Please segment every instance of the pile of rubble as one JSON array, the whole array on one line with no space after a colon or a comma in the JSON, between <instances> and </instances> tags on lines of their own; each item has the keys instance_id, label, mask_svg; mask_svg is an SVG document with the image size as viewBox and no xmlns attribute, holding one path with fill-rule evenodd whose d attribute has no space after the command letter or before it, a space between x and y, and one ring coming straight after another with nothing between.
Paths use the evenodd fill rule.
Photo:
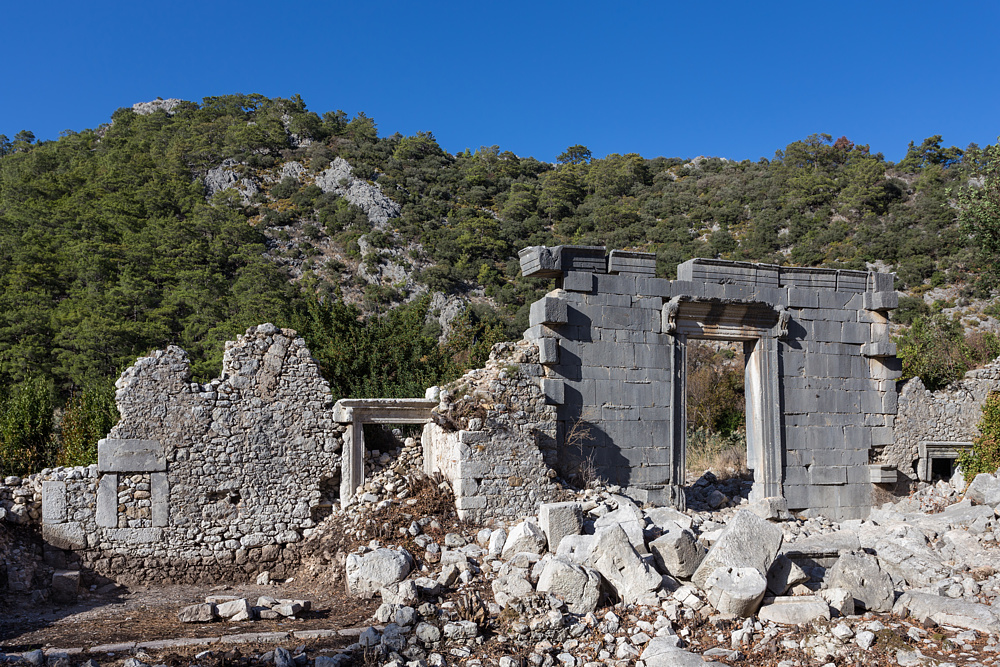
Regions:
<instances>
[{"instance_id":1,"label":"pile of rubble","mask_svg":"<svg viewBox=\"0 0 1000 667\"><path fill-rule=\"evenodd\" d=\"M821 518L794 518L775 500L750 504L743 495L749 485L737 478L721 482L706 474L695 486L697 496L715 510L679 512L668 508L640 507L614 487L579 492L577 500L542 505L539 514L512 525L449 533L439 540L423 532L434 518L420 518L400 528L423 552L374 542L349 555L345 563L349 592L360 597L382 597L374 622L351 649L380 655L381 664L414 665L468 664L533 665L646 665L723 664L743 660L787 665L870 660L872 650L905 664L932 664L950 654L971 665L978 654L986 665L1000 649L1000 614L991 604L1000 592L1000 563L995 506L1000 504L1000 477L980 476L965 494L947 482L924 486L912 496L874 511L869 519L837 523Z\"/></svg>"},{"instance_id":2,"label":"pile of rubble","mask_svg":"<svg viewBox=\"0 0 1000 667\"><path fill-rule=\"evenodd\" d=\"M269 596L260 596L254 605L247 598L225 595L214 595L206 598L204 603L187 606L178 612L178 620L184 623L204 623L219 620L227 620L232 622L262 620L278 620L284 618L294 619L304 612L308 612L313 604L308 600L276 599Z\"/></svg>"}]
</instances>

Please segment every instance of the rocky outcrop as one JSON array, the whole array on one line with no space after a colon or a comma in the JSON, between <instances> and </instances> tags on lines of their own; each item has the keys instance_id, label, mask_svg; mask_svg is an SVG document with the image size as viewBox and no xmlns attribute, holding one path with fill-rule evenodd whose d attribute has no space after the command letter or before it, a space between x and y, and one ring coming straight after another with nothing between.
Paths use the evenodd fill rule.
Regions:
<instances>
[{"instance_id":1,"label":"rocky outcrop","mask_svg":"<svg viewBox=\"0 0 1000 667\"><path fill-rule=\"evenodd\" d=\"M331 192L340 196L362 209L376 228L383 228L389 220L400 215L400 206L383 194L379 185L353 177L351 166L342 157L337 157L326 170L317 175L315 183L324 192Z\"/></svg>"}]
</instances>

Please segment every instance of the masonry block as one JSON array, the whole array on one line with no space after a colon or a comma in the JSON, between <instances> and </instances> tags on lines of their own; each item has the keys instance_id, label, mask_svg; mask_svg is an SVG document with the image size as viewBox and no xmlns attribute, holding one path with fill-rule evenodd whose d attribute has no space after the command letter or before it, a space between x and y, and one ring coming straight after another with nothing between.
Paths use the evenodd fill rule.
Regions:
<instances>
[{"instance_id":1,"label":"masonry block","mask_svg":"<svg viewBox=\"0 0 1000 667\"><path fill-rule=\"evenodd\" d=\"M98 526L112 528L117 527L117 497L118 475L113 473L106 473L101 476L98 485L96 503L96 521Z\"/></svg>"},{"instance_id":2,"label":"masonry block","mask_svg":"<svg viewBox=\"0 0 1000 667\"><path fill-rule=\"evenodd\" d=\"M898 308L898 294L892 290L885 292L866 292L864 295L864 308L873 311L887 311Z\"/></svg>"},{"instance_id":3,"label":"masonry block","mask_svg":"<svg viewBox=\"0 0 1000 667\"><path fill-rule=\"evenodd\" d=\"M809 468L809 476L811 484L820 485L838 485L847 483L847 466L820 466L814 465Z\"/></svg>"},{"instance_id":4,"label":"masonry block","mask_svg":"<svg viewBox=\"0 0 1000 667\"><path fill-rule=\"evenodd\" d=\"M874 287L874 292L886 292L894 290L894 286L895 274L889 273L873 273Z\"/></svg>"},{"instance_id":5,"label":"masonry block","mask_svg":"<svg viewBox=\"0 0 1000 667\"><path fill-rule=\"evenodd\" d=\"M543 378L541 381L541 388L545 398L545 403L551 405L560 405L564 403L565 399L564 384L562 380Z\"/></svg>"},{"instance_id":6,"label":"masonry block","mask_svg":"<svg viewBox=\"0 0 1000 667\"><path fill-rule=\"evenodd\" d=\"M639 277L636 282L637 287L636 290L637 294L645 296L667 298L671 296L671 281L666 279L659 278Z\"/></svg>"},{"instance_id":7,"label":"masonry block","mask_svg":"<svg viewBox=\"0 0 1000 667\"><path fill-rule=\"evenodd\" d=\"M581 292L588 293L593 292L595 282L593 273L585 272L571 271L566 273L563 279L562 289L573 292Z\"/></svg>"},{"instance_id":8,"label":"masonry block","mask_svg":"<svg viewBox=\"0 0 1000 667\"><path fill-rule=\"evenodd\" d=\"M546 296L530 305L529 322L532 327L545 324L563 324L568 322L567 302L562 299Z\"/></svg>"},{"instance_id":9,"label":"masonry block","mask_svg":"<svg viewBox=\"0 0 1000 667\"><path fill-rule=\"evenodd\" d=\"M55 524L42 524L42 536L44 541L58 549L71 550L86 548L86 534L83 528L79 522L67 522Z\"/></svg>"},{"instance_id":10,"label":"masonry block","mask_svg":"<svg viewBox=\"0 0 1000 667\"><path fill-rule=\"evenodd\" d=\"M847 322L842 323L842 336L841 341L846 343L857 344L863 344L868 342L871 338L871 326L867 324Z\"/></svg>"},{"instance_id":11,"label":"masonry block","mask_svg":"<svg viewBox=\"0 0 1000 667\"><path fill-rule=\"evenodd\" d=\"M861 354L866 357L894 357L896 354L896 344L890 341L880 340L881 341L867 342L861 347Z\"/></svg>"},{"instance_id":12,"label":"masonry block","mask_svg":"<svg viewBox=\"0 0 1000 667\"><path fill-rule=\"evenodd\" d=\"M540 363L544 365L559 364L559 340L552 338L544 338L537 341Z\"/></svg>"},{"instance_id":13,"label":"masonry block","mask_svg":"<svg viewBox=\"0 0 1000 667\"><path fill-rule=\"evenodd\" d=\"M56 524L65 522L67 517L67 501L66 486L65 482L57 481L45 481L42 485L42 518L43 524Z\"/></svg>"},{"instance_id":14,"label":"masonry block","mask_svg":"<svg viewBox=\"0 0 1000 667\"><path fill-rule=\"evenodd\" d=\"M795 287L787 288L787 296L788 306L792 308L818 308L819 302L818 290L809 288Z\"/></svg>"},{"instance_id":15,"label":"masonry block","mask_svg":"<svg viewBox=\"0 0 1000 667\"><path fill-rule=\"evenodd\" d=\"M608 256L607 273L627 273L651 277L655 275L656 267L656 253L649 253L619 250L612 250Z\"/></svg>"},{"instance_id":16,"label":"masonry block","mask_svg":"<svg viewBox=\"0 0 1000 667\"><path fill-rule=\"evenodd\" d=\"M167 473L151 473L150 478L151 514L151 522L153 527L163 527L169 525L169 501L170 497Z\"/></svg>"},{"instance_id":17,"label":"masonry block","mask_svg":"<svg viewBox=\"0 0 1000 667\"><path fill-rule=\"evenodd\" d=\"M151 440L123 439L109 439L98 440L98 472L160 472L166 470L166 456L165 449L159 441Z\"/></svg>"},{"instance_id":18,"label":"masonry block","mask_svg":"<svg viewBox=\"0 0 1000 667\"><path fill-rule=\"evenodd\" d=\"M598 292L625 295L633 295L637 294L637 283L636 276L630 274L616 275L599 274L595 276L596 280L596 288Z\"/></svg>"}]
</instances>

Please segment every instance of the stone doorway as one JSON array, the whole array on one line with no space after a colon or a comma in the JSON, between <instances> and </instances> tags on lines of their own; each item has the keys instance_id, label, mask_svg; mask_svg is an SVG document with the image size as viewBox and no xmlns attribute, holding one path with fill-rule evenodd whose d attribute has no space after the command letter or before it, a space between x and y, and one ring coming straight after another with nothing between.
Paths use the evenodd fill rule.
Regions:
<instances>
[{"instance_id":1,"label":"stone doorway","mask_svg":"<svg viewBox=\"0 0 1000 667\"><path fill-rule=\"evenodd\" d=\"M751 304L685 301L676 298L664 306L664 330L668 333L674 372L671 401L674 424L671 451L675 480L684 480L686 472L687 430L687 341L700 339L739 342L743 345L747 447L747 465L754 477L750 500L782 496L783 445L781 439L781 402L778 342L784 319L781 311L763 304Z\"/></svg>"}]
</instances>

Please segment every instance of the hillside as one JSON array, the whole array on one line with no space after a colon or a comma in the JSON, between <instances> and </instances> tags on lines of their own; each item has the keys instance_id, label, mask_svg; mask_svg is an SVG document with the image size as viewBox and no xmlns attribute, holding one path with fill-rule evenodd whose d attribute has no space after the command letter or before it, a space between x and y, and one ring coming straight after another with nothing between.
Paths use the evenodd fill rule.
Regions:
<instances>
[{"instance_id":1,"label":"hillside","mask_svg":"<svg viewBox=\"0 0 1000 667\"><path fill-rule=\"evenodd\" d=\"M584 145L570 146L553 165L491 146L452 155L441 149L431 132L380 137L372 117L308 111L303 100L232 94L201 101L159 100L115 111L108 124L38 143L30 132L0 138L0 387L34 381L60 405L74 392L106 382L142 353L174 343L189 351L197 378L213 378L220 364L223 341L264 320L302 331L337 395L411 395L483 361L492 342L517 336L526 325L527 306L549 287L544 281L519 277L516 251L526 245L573 243L655 251L659 276L670 277L678 263L695 256L787 264L895 271L904 296L896 319L906 324L941 311L958 319L942 340L997 327L997 309L986 301L995 285L991 257L960 225L953 190L980 183L990 149L944 147L939 136L912 145L897 165L842 136L813 135L778 150L772 160L734 162L720 158L644 157L632 154L594 158ZM980 338L963 360L998 352L995 338Z\"/></svg>"}]
</instances>

